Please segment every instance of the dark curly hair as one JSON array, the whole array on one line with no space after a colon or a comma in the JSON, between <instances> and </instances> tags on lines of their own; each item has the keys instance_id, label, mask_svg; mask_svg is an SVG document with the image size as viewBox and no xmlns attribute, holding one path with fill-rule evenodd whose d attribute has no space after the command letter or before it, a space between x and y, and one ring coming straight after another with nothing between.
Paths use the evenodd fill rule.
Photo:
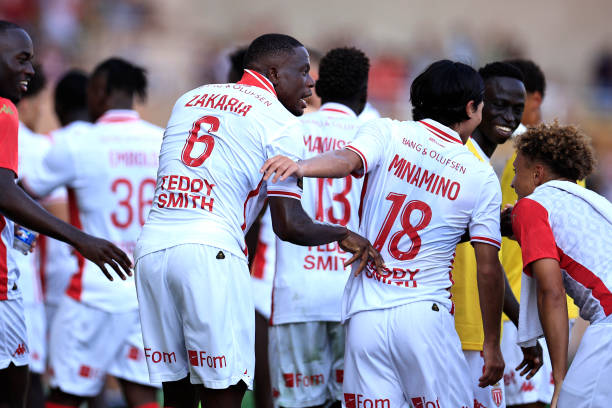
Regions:
<instances>
[{"instance_id":1,"label":"dark curly hair","mask_svg":"<svg viewBox=\"0 0 612 408\"><path fill-rule=\"evenodd\" d=\"M519 69L522 73L524 78L523 82L528 93L539 92L543 97L545 94L546 86L546 82L544 74L538 65L530 60L520 59L506 60L505 62L513 65Z\"/></svg>"},{"instance_id":2,"label":"dark curly hair","mask_svg":"<svg viewBox=\"0 0 612 408\"><path fill-rule=\"evenodd\" d=\"M478 70L478 72L484 81L486 81L491 78L498 77L507 77L516 79L522 82L524 81L524 77L521 71L515 66L511 64L504 62L494 62L486 65Z\"/></svg>"},{"instance_id":3,"label":"dark curly hair","mask_svg":"<svg viewBox=\"0 0 612 408\"><path fill-rule=\"evenodd\" d=\"M538 161L548 166L556 175L572 180L580 180L592 173L595 165L594 153L589 138L575 126L560 126L556 120L553 124L541 124L531 128L526 132L516 137L514 144L516 149L531 160Z\"/></svg>"},{"instance_id":4,"label":"dark curly hair","mask_svg":"<svg viewBox=\"0 0 612 408\"><path fill-rule=\"evenodd\" d=\"M284 55L292 55L296 52L294 48L301 47L304 45L294 38L288 35L272 33L273 34L265 34L258 37L250 44L244 56L243 63L245 68L254 68L254 65L261 59L269 56Z\"/></svg>"},{"instance_id":5,"label":"dark curly hair","mask_svg":"<svg viewBox=\"0 0 612 408\"><path fill-rule=\"evenodd\" d=\"M354 98L367 89L367 84L370 65L368 57L362 51L354 48L343 47L330 50L320 61L319 70L319 77L315 86L316 93L324 100L331 101L345 101Z\"/></svg>"}]
</instances>

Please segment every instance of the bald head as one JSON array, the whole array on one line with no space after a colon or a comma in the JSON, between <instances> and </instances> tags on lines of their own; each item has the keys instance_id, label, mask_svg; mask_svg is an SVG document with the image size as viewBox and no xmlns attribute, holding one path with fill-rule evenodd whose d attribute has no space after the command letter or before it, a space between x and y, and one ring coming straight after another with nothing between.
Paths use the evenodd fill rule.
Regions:
<instances>
[{"instance_id":1,"label":"bald head","mask_svg":"<svg viewBox=\"0 0 612 408\"><path fill-rule=\"evenodd\" d=\"M34 73L31 61L33 56L33 49L32 42L28 34L22 28L15 24L10 22L0 20L0 97L9 99L16 104L28 89L28 84Z\"/></svg>"}]
</instances>

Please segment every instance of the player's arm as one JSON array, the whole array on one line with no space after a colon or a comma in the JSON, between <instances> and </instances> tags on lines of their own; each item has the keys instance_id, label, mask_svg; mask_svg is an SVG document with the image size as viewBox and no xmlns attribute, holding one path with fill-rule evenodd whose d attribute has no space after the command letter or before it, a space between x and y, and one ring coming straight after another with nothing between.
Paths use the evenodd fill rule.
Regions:
<instances>
[{"instance_id":1,"label":"player's arm","mask_svg":"<svg viewBox=\"0 0 612 408\"><path fill-rule=\"evenodd\" d=\"M121 279L126 279L124 272L130 275L131 262L125 253L110 242L90 236L45 211L20 188L14 183L15 173L7 168L0 168L0 211L4 215L25 227L62 241L66 242L74 247L86 258L90 260L100 267L109 280L114 280L104 266L105 263L110 265Z\"/></svg>"},{"instance_id":2,"label":"player's arm","mask_svg":"<svg viewBox=\"0 0 612 408\"><path fill-rule=\"evenodd\" d=\"M477 264L477 281L484 333L483 353L485 362L484 373L479 379L479 386L483 387L496 384L503 377L504 363L500 348L501 313L504 296L504 275L498 256L498 247L480 242L473 242Z\"/></svg>"},{"instance_id":3,"label":"player's arm","mask_svg":"<svg viewBox=\"0 0 612 408\"><path fill-rule=\"evenodd\" d=\"M353 256L345 263L348 265L359 259L360 261L356 274L361 272L369 260L374 261L377 269L382 272L383 262L382 257L371 245L368 240L342 226L316 222L309 217L304 210L299 200L291 198L272 196L268 198L271 211L273 229L275 233L281 240L304 246L315 246L337 241L343 250L351 252Z\"/></svg>"},{"instance_id":4,"label":"player's arm","mask_svg":"<svg viewBox=\"0 0 612 408\"><path fill-rule=\"evenodd\" d=\"M330 151L305 160L295 161L285 156L279 155L271 158L266 161L260 171L264 176L264 180L267 180L274 175L271 182L276 183L279 179L282 181L286 180L289 176L293 175L299 178L305 177L324 178L342 178L347 176L362 169L363 165L362 161L358 154L348 149L341 149Z\"/></svg>"},{"instance_id":5,"label":"player's arm","mask_svg":"<svg viewBox=\"0 0 612 408\"><path fill-rule=\"evenodd\" d=\"M556 259L544 258L535 261L530 264L532 275L537 280L537 299L539 316L545 336L551 360L553 377L555 385L555 394L561 386L567 370L568 336L569 329L568 324L568 316L566 295L559 263Z\"/></svg>"},{"instance_id":6,"label":"player's arm","mask_svg":"<svg viewBox=\"0 0 612 408\"><path fill-rule=\"evenodd\" d=\"M514 369L522 371L518 374L522 376L527 374L526 379L531 379L539 370L543 364L543 350L538 341L536 345L531 347L521 347L523 355L523 359L519 365ZM503 311L518 330L520 305L513 293L505 272L504 275L504 279L505 283Z\"/></svg>"}]
</instances>

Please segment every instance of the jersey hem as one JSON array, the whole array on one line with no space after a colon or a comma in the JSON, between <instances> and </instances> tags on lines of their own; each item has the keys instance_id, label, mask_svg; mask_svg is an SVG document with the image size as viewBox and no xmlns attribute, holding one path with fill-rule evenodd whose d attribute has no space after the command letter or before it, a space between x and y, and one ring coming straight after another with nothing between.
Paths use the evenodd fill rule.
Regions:
<instances>
[{"instance_id":1,"label":"jersey hem","mask_svg":"<svg viewBox=\"0 0 612 408\"><path fill-rule=\"evenodd\" d=\"M431 302L438 303L442 306L446 308L449 313L451 313L452 306L452 302L448 298L442 299L429 299L425 298L423 299L419 299L401 300L391 304L379 307L373 306L354 311L349 313L341 318L341 323L343 324L350 319L350 318L358 313L363 312L375 310L381 310L393 308L401 306L408 304L420 302Z\"/></svg>"},{"instance_id":2,"label":"jersey hem","mask_svg":"<svg viewBox=\"0 0 612 408\"><path fill-rule=\"evenodd\" d=\"M295 316L291 315L283 318L279 318L275 313L274 317L273 326L285 324L297 323L316 322L328 322L341 323L341 317L337 315L331 316L315 316L311 317Z\"/></svg>"},{"instance_id":3,"label":"jersey hem","mask_svg":"<svg viewBox=\"0 0 612 408\"><path fill-rule=\"evenodd\" d=\"M222 250L227 251L236 256L246 261L247 260L245 254L242 250L236 252L235 248L231 248L221 245L194 240L184 241L186 242L174 243L170 245L156 246L152 246L146 250L140 249L136 257L136 250L135 253L135 263L141 258L147 255L152 253L161 251L172 248L177 246L190 244L201 245L212 247Z\"/></svg>"}]
</instances>

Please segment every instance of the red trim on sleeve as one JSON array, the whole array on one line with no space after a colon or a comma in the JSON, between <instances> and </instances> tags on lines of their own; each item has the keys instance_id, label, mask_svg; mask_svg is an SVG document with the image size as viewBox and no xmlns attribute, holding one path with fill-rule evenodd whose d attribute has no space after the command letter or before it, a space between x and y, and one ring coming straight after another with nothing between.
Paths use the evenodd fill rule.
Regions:
<instances>
[{"instance_id":1,"label":"red trim on sleeve","mask_svg":"<svg viewBox=\"0 0 612 408\"><path fill-rule=\"evenodd\" d=\"M85 263L85 258L76 250L73 252L76 253L78 269L72 276L66 290L66 294L76 300L80 302L83 288L83 278ZM71 224L82 231L82 226L80 218L77 200L75 190L71 188L67 189L68 196L69 218Z\"/></svg>"},{"instance_id":2,"label":"red trim on sleeve","mask_svg":"<svg viewBox=\"0 0 612 408\"><path fill-rule=\"evenodd\" d=\"M263 183L263 178L262 178L256 188L248 193L244 203L243 217L244 221L241 227L241 228L244 232L246 229L246 209L248 202L250 199L259 195L260 190ZM245 249L243 251L247 256L247 250L245 245Z\"/></svg>"},{"instance_id":3,"label":"red trim on sleeve","mask_svg":"<svg viewBox=\"0 0 612 408\"><path fill-rule=\"evenodd\" d=\"M353 174L354 177L359 178L361 177L368 172L368 165L367 160L365 156L360 150L355 147L351 145L345 146L345 150L346 149L350 150L359 155L364 165L363 174Z\"/></svg>"},{"instance_id":4,"label":"red trim on sleeve","mask_svg":"<svg viewBox=\"0 0 612 408\"><path fill-rule=\"evenodd\" d=\"M548 212L541 204L534 200L527 198L523 198L518 201L513 210L512 217L512 224L514 234L521 247L524 268L527 272L527 266L531 263L540 259L549 258L559 260L559 256L555 239L548 220Z\"/></svg>"},{"instance_id":5,"label":"red trim on sleeve","mask_svg":"<svg viewBox=\"0 0 612 408\"><path fill-rule=\"evenodd\" d=\"M301 195L297 193L284 191L274 190L268 190L267 192L267 196L284 196L292 198L301 199Z\"/></svg>"},{"instance_id":6,"label":"red trim on sleeve","mask_svg":"<svg viewBox=\"0 0 612 408\"><path fill-rule=\"evenodd\" d=\"M495 246L497 246L499 249L501 246L501 242L497 241L497 240L485 237L479 236L473 236L472 238L471 236L471 241L481 241L485 243L492 244Z\"/></svg>"},{"instance_id":7,"label":"red trim on sleeve","mask_svg":"<svg viewBox=\"0 0 612 408\"><path fill-rule=\"evenodd\" d=\"M4 98L0 98L0 167L12 170L17 177L18 171L18 136L19 122L17 109L13 103L9 100Z\"/></svg>"},{"instance_id":8,"label":"red trim on sleeve","mask_svg":"<svg viewBox=\"0 0 612 408\"><path fill-rule=\"evenodd\" d=\"M7 248L4 242L0 236L0 300L8 300L8 271ZM0 215L0 235L7 225L6 219Z\"/></svg>"},{"instance_id":9,"label":"red trim on sleeve","mask_svg":"<svg viewBox=\"0 0 612 408\"><path fill-rule=\"evenodd\" d=\"M585 287L591 290L591 293L600 303L607 317L612 313L612 294L601 279L590 270L563 252L561 248L557 247L557 250L560 256L560 260L559 264L560 268L565 270L572 278Z\"/></svg>"}]
</instances>

